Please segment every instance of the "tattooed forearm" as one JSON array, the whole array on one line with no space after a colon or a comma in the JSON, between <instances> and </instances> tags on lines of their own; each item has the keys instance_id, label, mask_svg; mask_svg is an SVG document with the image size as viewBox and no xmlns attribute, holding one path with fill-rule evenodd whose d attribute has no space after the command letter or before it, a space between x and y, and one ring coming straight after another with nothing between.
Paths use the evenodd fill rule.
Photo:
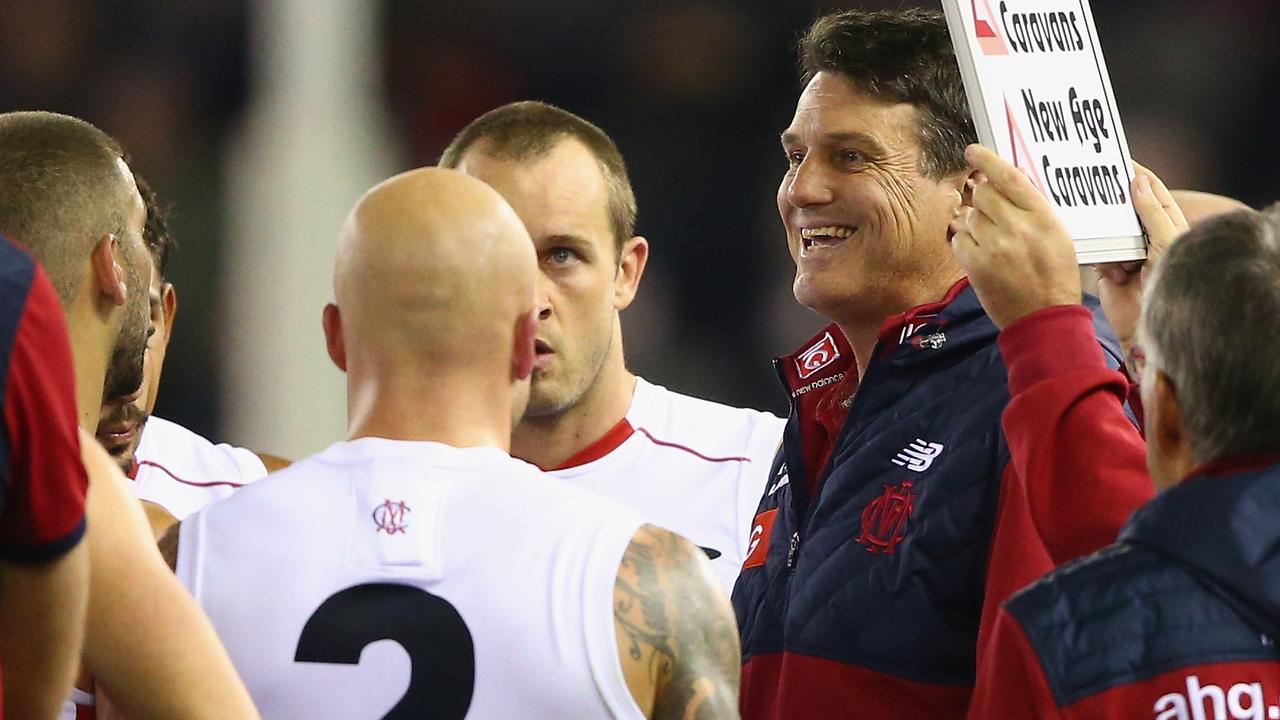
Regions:
<instances>
[{"instance_id":1,"label":"tattooed forearm","mask_svg":"<svg viewBox=\"0 0 1280 720\"><path fill-rule=\"evenodd\" d=\"M668 532L647 525L638 532L624 556L615 587L615 619L625 668L629 661L633 669L642 669L654 689L653 718L705 719L737 717L739 658L737 632L733 618L697 547Z\"/></svg>"}]
</instances>

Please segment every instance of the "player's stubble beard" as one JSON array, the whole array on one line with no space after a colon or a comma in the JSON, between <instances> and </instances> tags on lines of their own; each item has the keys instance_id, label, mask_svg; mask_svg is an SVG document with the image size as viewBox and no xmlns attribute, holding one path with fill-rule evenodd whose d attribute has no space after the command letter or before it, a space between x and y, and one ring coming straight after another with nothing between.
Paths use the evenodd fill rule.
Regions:
<instances>
[{"instance_id":1,"label":"player's stubble beard","mask_svg":"<svg viewBox=\"0 0 1280 720\"><path fill-rule=\"evenodd\" d=\"M553 418L568 412L597 386L613 345L613 318L610 314L605 316L596 332L589 335L593 341L588 346L583 347L579 362L562 362L559 367L561 378L555 378L564 384L564 389L559 392L548 386L544 371L535 370L531 380L529 399L524 415L525 419L544 420ZM562 355L559 360L570 360Z\"/></svg>"},{"instance_id":2,"label":"player's stubble beard","mask_svg":"<svg viewBox=\"0 0 1280 720\"><path fill-rule=\"evenodd\" d=\"M132 440L127 444L115 447L104 446L125 474L129 475L132 470L133 461L143 433L146 423L150 416L148 412L135 403L126 403L116 408L100 419L99 429L123 426L130 423L136 423L137 430Z\"/></svg>"},{"instance_id":3,"label":"player's stubble beard","mask_svg":"<svg viewBox=\"0 0 1280 720\"><path fill-rule=\"evenodd\" d=\"M127 291L130 299L117 341L113 349L104 383L103 399L107 400L131 395L140 388L144 380L145 355L150 326L150 314L149 301L134 263L127 263L126 274Z\"/></svg>"}]
</instances>

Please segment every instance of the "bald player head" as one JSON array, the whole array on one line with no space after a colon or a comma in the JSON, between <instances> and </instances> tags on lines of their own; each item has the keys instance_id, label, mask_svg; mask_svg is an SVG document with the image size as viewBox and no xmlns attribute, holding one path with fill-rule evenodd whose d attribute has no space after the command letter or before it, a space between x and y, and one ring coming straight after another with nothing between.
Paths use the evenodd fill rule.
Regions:
<instances>
[{"instance_id":1,"label":"bald player head","mask_svg":"<svg viewBox=\"0 0 1280 720\"><path fill-rule=\"evenodd\" d=\"M535 354L536 318L536 259L532 242L517 215L499 194L483 183L452 170L425 167L395 176L369 190L349 214L340 236L335 265L335 302L325 308L324 325L331 359L348 374L348 407L352 438L364 435L447 441L439 433L463 432L468 424L480 435L488 435L499 417L502 442L454 442L450 444L495 444L508 448L511 423L523 414Z\"/></svg>"},{"instance_id":2,"label":"bald player head","mask_svg":"<svg viewBox=\"0 0 1280 720\"><path fill-rule=\"evenodd\" d=\"M1214 216L1245 209L1250 209L1246 204L1233 198L1205 192L1189 190L1171 190L1170 193L1181 209L1189 225L1194 225L1199 222Z\"/></svg>"}]
</instances>

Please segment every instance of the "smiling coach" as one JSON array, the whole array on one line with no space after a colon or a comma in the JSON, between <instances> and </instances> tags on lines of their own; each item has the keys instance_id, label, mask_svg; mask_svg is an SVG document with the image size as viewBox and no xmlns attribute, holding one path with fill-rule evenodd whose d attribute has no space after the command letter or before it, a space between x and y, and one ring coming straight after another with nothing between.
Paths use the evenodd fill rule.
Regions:
<instances>
[{"instance_id":1,"label":"smiling coach","mask_svg":"<svg viewBox=\"0 0 1280 720\"><path fill-rule=\"evenodd\" d=\"M775 362L791 396L792 410L781 455L757 515L750 550L733 597L743 640L742 710L745 718L961 718L967 708L990 614L1006 596L1062 562L1109 544L1130 513L1153 494L1145 483L1103 487L1072 483L1072 463L1093 461L1063 440L1030 453L1031 467L1014 467L1000 424L1011 386L1039 381L1046 369L1027 366L1006 368L996 341L998 330L984 312L950 249L947 224L970 195L964 148L975 136L947 29L939 12L850 12L824 16L810 28L800 47L804 88L782 142L787 163L777 200L795 267L796 299L833 323L797 353ZM1100 319L1097 332L1113 368L1119 348Z\"/></svg>"}]
</instances>

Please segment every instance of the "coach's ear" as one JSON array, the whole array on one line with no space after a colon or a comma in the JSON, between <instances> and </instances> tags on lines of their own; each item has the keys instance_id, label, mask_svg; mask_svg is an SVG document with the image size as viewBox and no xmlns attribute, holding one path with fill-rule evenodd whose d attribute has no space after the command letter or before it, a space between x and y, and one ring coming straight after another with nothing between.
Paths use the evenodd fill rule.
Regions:
<instances>
[{"instance_id":1,"label":"coach's ear","mask_svg":"<svg viewBox=\"0 0 1280 720\"><path fill-rule=\"evenodd\" d=\"M330 303L325 306L322 320L328 353L331 359L338 368L344 372L347 371L345 348L342 332L342 322L339 308L334 303Z\"/></svg>"}]
</instances>

